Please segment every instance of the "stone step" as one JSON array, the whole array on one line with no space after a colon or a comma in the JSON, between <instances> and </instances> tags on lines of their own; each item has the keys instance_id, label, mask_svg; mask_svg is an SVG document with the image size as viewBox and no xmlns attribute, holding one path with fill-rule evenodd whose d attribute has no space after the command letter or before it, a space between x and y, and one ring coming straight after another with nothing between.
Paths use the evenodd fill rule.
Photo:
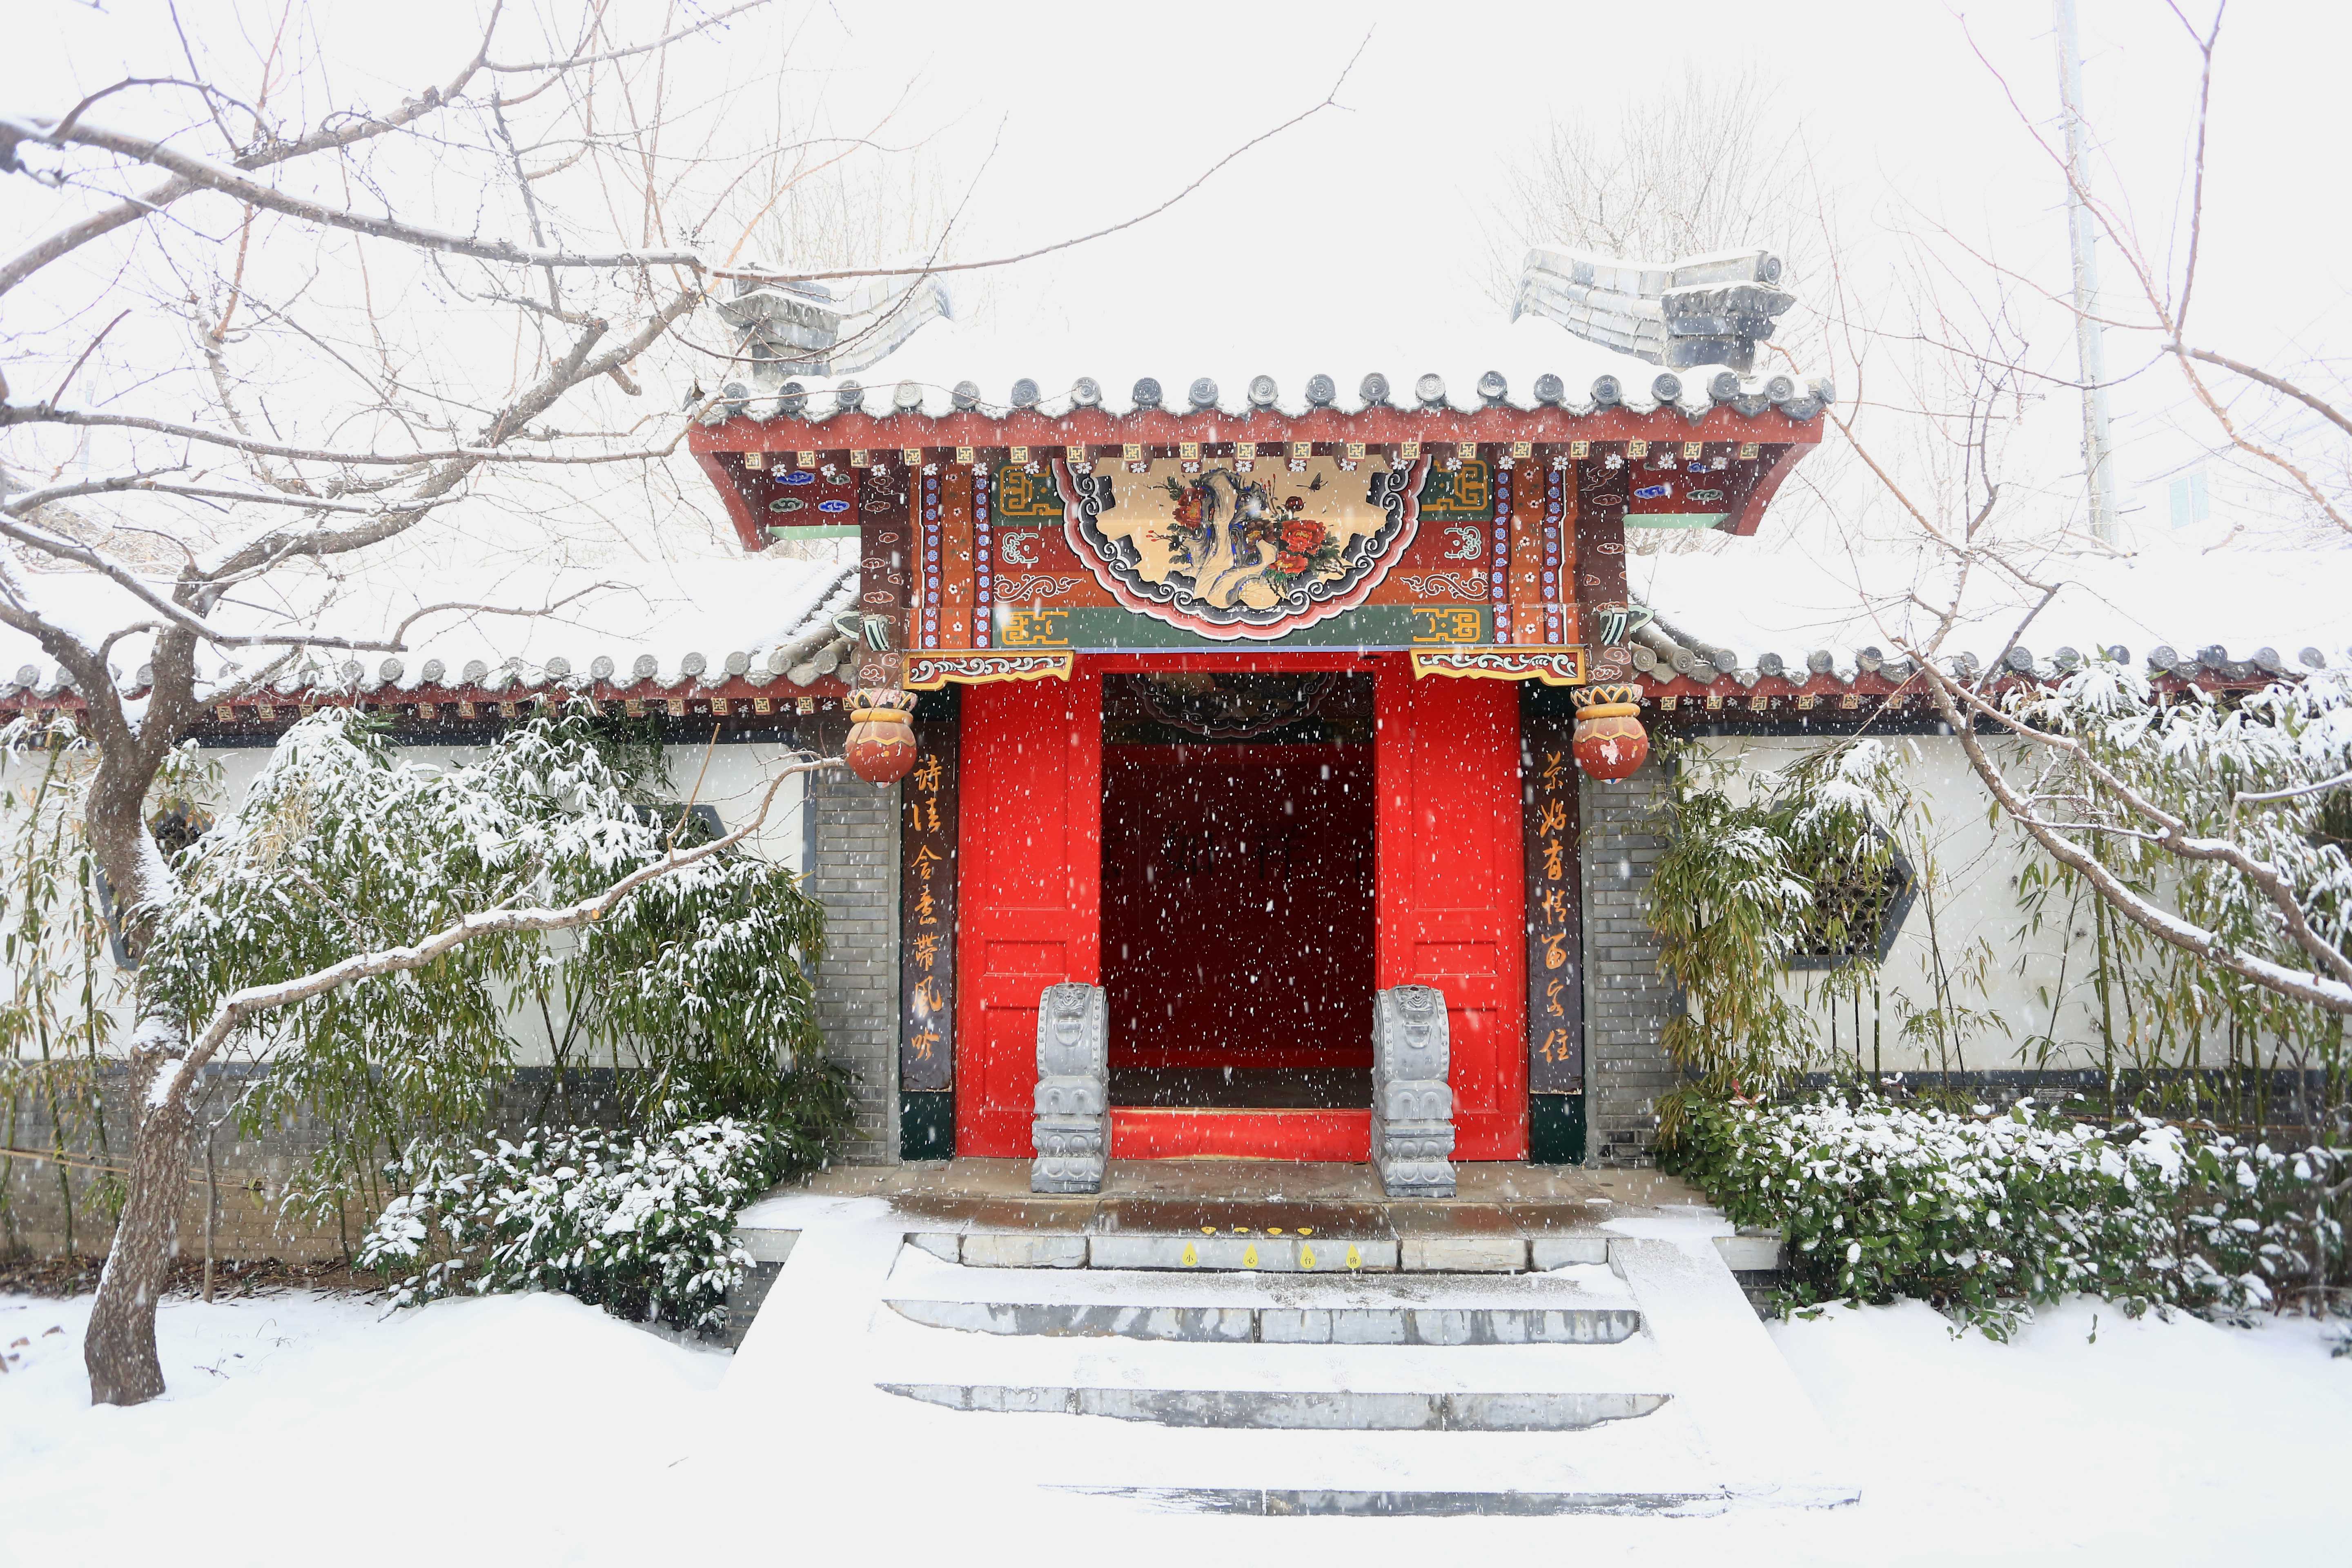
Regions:
<instances>
[{"instance_id":1,"label":"stone step","mask_svg":"<svg viewBox=\"0 0 2352 1568\"><path fill-rule=\"evenodd\" d=\"M1410 1433L1569 1432L1652 1414L1672 1390L1634 1300L1608 1270L1589 1266L1555 1276L1360 1275L1338 1278L1258 1274L1172 1276L1139 1270L1028 1273L967 1268L905 1248L868 1329L875 1385L891 1394L967 1413L1084 1415L1171 1426Z\"/></svg>"},{"instance_id":2,"label":"stone step","mask_svg":"<svg viewBox=\"0 0 2352 1568\"><path fill-rule=\"evenodd\" d=\"M1549 1336L1569 1335L1565 1342L1601 1342L1613 1334L1596 1312L1622 1311L1622 1324L1639 1326L1634 1300L1622 1279L1601 1264L1571 1265L1541 1273L1509 1274L1361 1270L1302 1272L1257 1269L1013 1268L949 1261L910 1241L898 1254L890 1271L887 1296L896 1301L978 1303L1021 1309L1083 1308L1151 1312L1171 1309L1193 1313L1192 1330L1140 1326L1129 1337L1262 1338L1265 1322L1315 1322L1296 1314L1379 1312L1475 1312L1492 1331L1454 1330L1441 1336L1437 1318L1429 1320L1430 1342L1530 1343L1528 1335L1513 1331L1520 1324L1541 1325L1544 1313L1585 1314L1548 1326ZM1076 1317L1058 1324L1032 1311L1038 1331L1088 1336L1109 1320ZM1270 1321L1263 1314L1278 1309L1295 1317ZM1453 1337L1466 1331L1476 1337L1465 1342Z\"/></svg>"},{"instance_id":3,"label":"stone step","mask_svg":"<svg viewBox=\"0 0 2352 1568\"><path fill-rule=\"evenodd\" d=\"M1133 1502L1158 1511L1266 1517L1553 1517L1578 1514L1707 1516L1727 1512L1736 1500L1727 1489L1595 1490L1345 1489L1286 1487L1183 1487L1048 1485L1046 1490ZM1817 1506L1834 1506L1849 1500L1838 1498Z\"/></svg>"},{"instance_id":4,"label":"stone step","mask_svg":"<svg viewBox=\"0 0 2352 1568\"><path fill-rule=\"evenodd\" d=\"M1241 1389L887 1382L876 1385L887 1393L956 1410L998 1414L1067 1414L1176 1426L1242 1430L1526 1433L1580 1431L1610 1422L1646 1416L1667 1404L1664 1394L1582 1391L1398 1391Z\"/></svg>"},{"instance_id":5,"label":"stone step","mask_svg":"<svg viewBox=\"0 0 2352 1568\"><path fill-rule=\"evenodd\" d=\"M974 1231L910 1231L908 1244L943 1260L974 1268L1055 1269L1097 1268L1210 1272L1239 1271L1315 1274L1381 1273L1527 1273L1608 1261L1616 1238L1605 1232L1518 1235L1499 1234L1364 1235L1233 1234L1225 1231L1082 1233L1050 1230ZM1776 1234L1718 1236L1712 1242L1728 1268L1743 1271L1778 1268L1782 1243Z\"/></svg>"},{"instance_id":6,"label":"stone step","mask_svg":"<svg viewBox=\"0 0 2352 1568\"><path fill-rule=\"evenodd\" d=\"M971 1333L1225 1343L1345 1344L1437 1346L1619 1344L1639 1331L1641 1314L1632 1308L1591 1308L1343 1306L1333 1307L1175 1305L1108 1302L893 1300L886 1303L904 1318L927 1326Z\"/></svg>"}]
</instances>

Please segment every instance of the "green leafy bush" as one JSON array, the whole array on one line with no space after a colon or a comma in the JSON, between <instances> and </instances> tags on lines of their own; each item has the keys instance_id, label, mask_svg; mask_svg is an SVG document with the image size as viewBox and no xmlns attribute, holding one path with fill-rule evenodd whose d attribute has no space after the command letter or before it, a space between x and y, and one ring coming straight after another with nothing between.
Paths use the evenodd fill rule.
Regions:
<instances>
[{"instance_id":1,"label":"green leafy bush","mask_svg":"<svg viewBox=\"0 0 2352 1568\"><path fill-rule=\"evenodd\" d=\"M395 1305L412 1305L457 1294L557 1289L628 1319L698 1330L724 1323L726 1294L751 1260L731 1238L734 1215L784 1175L822 1154L783 1130L720 1118L646 1136L576 1128L549 1131L452 1157L419 1149L398 1167L410 1189L389 1204L366 1237L358 1257L360 1267L388 1270L431 1259L394 1289Z\"/></svg>"},{"instance_id":2,"label":"green leafy bush","mask_svg":"<svg viewBox=\"0 0 2352 1568\"><path fill-rule=\"evenodd\" d=\"M417 970L367 978L257 1018L236 1047L271 1065L239 1107L247 1133L299 1114L316 1117L321 1148L290 1185L291 1201L320 1218L382 1207L378 1172L407 1148L469 1145L498 1127L525 1018L547 1030L557 1089L582 1065L609 1064L626 1122L656 1135L683 1122L725 1116L822 1134L828 1103L810 970L823 951L823 910L789 868L738 847L646 884L593 925L553 940L525 933L477 940ZM617 722L572 702L509 729L477 756L437 766L402 754L380 724L342 708L325 709L290 729L236 811L179 858L177 890L161 909L142 983L192 1026L236 988L300 976L347 958L414 942L473 910L584 899L669 854L679 807L657 802L659 749Z\"/></svg>"},{"instance_id":3,"label":"green leafy bush","mask_svg":"<svg viewBox=\"0 0 2352 1568\"><path fill-rule=\"evenodd\" d=\"M1695 1089L1671 1090L1659 1104L1662 1131L1671 1139L1688 1100L1696 1096L1771 1095L1796 1080L1819 1059L1815 1020L1784 982L1790 960L1800 953L1849 954L1820 984L1823 995L1850 994L1876 971L1881 903L1853 896L1853 890L1882 887L1897 851L1887 828L1903 815L1902 752L1886 742L1864 738L1826 747L1780 770L1746 773L1692 747L1679 752L1661 824L1667 837L1649 885L1649 921L1660 938L1659 966L1682 990L1688 1004L1668 1019L1661 1043L1696 1081Z\"/></svg>"},{"instance_id":4,"label":"green leafy bush","mask_svg":"<svg viewBox=\"0 0 2352 1568\"><path fill-rule=\"evenodd\" d=\"M2284 1290L2324 1291L2343 1268L2344 1156L2320 1148L2284 1153L2137 1120L2102 1129L2025 1103L2002 1115L1895 1103L1874 1094L1827 1093L1797 1104L1772 1105L1694 1099L1667 1155L1670 1167L1692 1178L1735 1223L1780 1229L1787 1239L1786 1305L1920 1298L2002 1339L2042 1304L2072 1291L2100 1295L2133 1311L2177 1306L2224 1316L2275 1303Z\"/></svg>"}]
</instances>

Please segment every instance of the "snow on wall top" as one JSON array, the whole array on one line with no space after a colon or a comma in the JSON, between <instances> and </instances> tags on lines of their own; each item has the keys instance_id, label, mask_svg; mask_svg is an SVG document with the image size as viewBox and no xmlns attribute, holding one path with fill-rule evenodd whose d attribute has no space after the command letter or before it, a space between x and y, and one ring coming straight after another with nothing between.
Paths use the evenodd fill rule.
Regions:
<instances>
[{"instance_id":1,"label":"snow on wall top","mask_svg":"<svg viewBox=\"0 0 2352 1568\"><path fill-rule=\"evenodd\" d=\"M656 581L620 584L610 568L566 568L504 574L494 588L456 575L350 584L314 628L364 640L385 637L413 613L436 604L493 605L541 612L520 616L446 611L419 619L397 652L311 649L303 667L270 681L264 691L484 689L520 692L554 686L710 683L739 676L759 682L784 675L805 686L820 673L812 663L844 639L832 622L856 596L856 567L805 560L713 558L672 563ZM28 637L0 628L0 699L58 696L71 680ZM137 619L118 590L90 575L56 573L40 579L46 595L88 624L102 626ZM200 699L234 689L278 649L200 652ZM135 696L148 688L143 638L126 638L115 647L114 667L121 689ZM289 620L226 605L215 621L229 631L289 631Z\"/></svg>"},{"instance_id":2,"label":"snow on wall top","mask_svg":"<svg viewBox=\"0 0 2352 1568\"><path fill-rule=\"evenodd\" d=\"M1937 656L1984 665L2003 654L2011 671L2047 678L2101 649L2155 670L2187 675L2201 669L2238 680L2352 661L2352 550L2236 551L2218 555L2159 539L2128 558L2070 558L2032 574L2064 586L2026 623L2040 595L1980 567ZM1949 574L1918 553L1836 558L1733 551L1716 554L1655 554L1628 563L1632 592L1659 617L1638 635L1637 667L1660 680L1679 673L1701 682L1828 675L1850 683L1860 672L1902 663L1902 649L1933 635L1935 618L1910 595L1937 605L1949 602Z\"/></svg>"}]
</instances>

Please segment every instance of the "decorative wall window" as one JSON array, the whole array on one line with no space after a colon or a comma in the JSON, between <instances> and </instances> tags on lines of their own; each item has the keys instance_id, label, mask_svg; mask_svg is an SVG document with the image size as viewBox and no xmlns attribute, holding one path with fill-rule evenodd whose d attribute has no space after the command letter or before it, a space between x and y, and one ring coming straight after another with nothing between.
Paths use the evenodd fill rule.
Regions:
<instances>
[{"instance_id":1,"label":"decorative wall window","mask_svg":"<svg viewBox=\"0 0 2352 1568\"><path fill-rule=\"evenodd\" d=\"M1790 969L1834 970L1864 956L1872 963L1883 963L1914 900L1916 880L1915 869L1897 846L1881 828L1872 827L1873 853L1851 855L1843 864L1827 867L1813 877L1816 892L1807 936L1786 961Z\"/></svg>"}]
</instances>

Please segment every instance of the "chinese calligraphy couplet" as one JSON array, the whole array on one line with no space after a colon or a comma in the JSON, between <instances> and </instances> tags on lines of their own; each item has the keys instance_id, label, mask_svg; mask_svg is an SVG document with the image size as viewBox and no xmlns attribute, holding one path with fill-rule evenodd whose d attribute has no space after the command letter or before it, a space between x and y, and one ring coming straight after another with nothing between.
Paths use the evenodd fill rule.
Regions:
<instances>
[{"instance_id":1,"label":"chinese calligraphy couplet","mask_svg":"<svg viewBox=\"0 0 2352 1568\"><path fill-rule=\"evenodd\" d=\"M1529 689L1522 691L1523 839L1526 858L1528 1009L1529 1090L1533 1093L1579 1093L1583 1089L1583 1024L1580 910L1579 773L1570 750L1573 721L1563 701L1553 713L1552 694Z\"/></svg>"},{"instance_id":2,"label":"chinese calligraphy couplet","mask_svg":"<svg viewBox=\"0 0 2352 1568\"><path fill-rule=\"evenodd\" d=\"M958 831L957 784L960 724L953 689L926 695L915 719L919 761L901 786L901 1001L900 1088L904 1091L949 1090L953 1082L955 920Z\"/></svg>"}]
</instances>

